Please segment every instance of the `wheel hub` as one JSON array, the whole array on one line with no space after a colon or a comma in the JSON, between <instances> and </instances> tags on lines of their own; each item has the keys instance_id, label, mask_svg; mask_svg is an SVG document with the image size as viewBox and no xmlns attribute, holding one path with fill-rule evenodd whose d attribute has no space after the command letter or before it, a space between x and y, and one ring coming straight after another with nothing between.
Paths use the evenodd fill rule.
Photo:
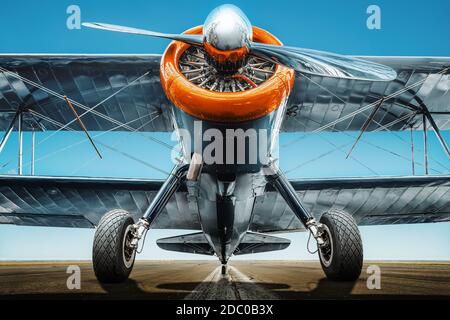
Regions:
<instances>
[{"instance_id":1,"label":"wheel hub","mask_svg":"<svg viewBox=\"0 0 450 320\"><path fill-rule=\"evenodd\" d=\"M333 258L333 242L329 228L325 225L322 225L321 236L324 242L323 244L319 246L319 254L321 258L322 262L326 267L330 266Z\"/></svg>"},{"instance_id":2,"label":"wheel hub","mask_svg":"<svg viewBox=\"0 0 450 320\"><path fill-rule=\"evenodd\" d=\"M133 264L134 258L136 251L134 246L132 246L132 241L134 237L132 227L132 225L129 225L126 230L124 235L123 242L123 259L124 263L127 267L128 269Z\"/></svg>"}]
</instances>

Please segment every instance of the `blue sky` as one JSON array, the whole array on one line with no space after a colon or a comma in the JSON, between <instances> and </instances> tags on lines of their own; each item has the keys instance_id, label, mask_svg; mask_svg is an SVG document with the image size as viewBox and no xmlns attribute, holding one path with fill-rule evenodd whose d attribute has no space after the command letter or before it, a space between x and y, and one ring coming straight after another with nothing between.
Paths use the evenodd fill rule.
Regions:
<instances>
[{"instance_id":1,"label":"blue sky","mask_svg":"<svg viewBox=\"0 0 450 320\"><path fill-rule=\"evenodd\" d=\"M345 1L310 1L278 1L276 8L273 1L247 1L233 2L245 12L253 24L268 29L286 44L355 55L407 55L450 56L450 41L442 41L449 38L450 22L447 15L450 10L449 1ZM81 8L81 20L105 22L176 33L202 23L210 10L224 1L71 1L3 0L0 13L0 53L163 53L168 41L85 29L71 31L66 28L66 8L75 3ZM290 178L315 177L385 175L411 175L409 136L405 133L381 133L364 135L366 141L359 144L353 155L363 166L354 160L345 160L344 152L339 150L320 157L332 149L330 142L340 146L350 143L356 134L321 133L307 135L297 143L288 144L303 134L286 134L281 137L281 143L290 145L281 149L281 167L285 170L304 164L289 174ZM42 142L48 133L38 134L36 173L42 175L77 175L164 178L162 174L109 150L102 150L105 159L100 161L87 142L78 143L84 138L82 133L58 133L54 138ZM450 260L450 223L443 224L361 227L366 259L413 259ZM17 259L90 259L93 230L0 226L0 260ZM110 133L100 136L98 140L140 158L166 171L170 170L169 151L142 137L126 133ZM306 239L305 234L288 234L293 243L286 251L249 256L241 258L304 259L314 258L305 251ZM154 243L157 238L178 234L178 231L153 231L148 238L142 259L183 259L204 258L192 255L178 254L159 250ZM450 163L441 150L434 136L430 133L431 174L448 172ZM0 174L14 173L16 168L17 138L14 134L0 157L0 166L10 163L0 169ZM366 9L371 3L381 7L381 30L369 30L366 26ZM422 135L418 132L413 135L416 142L416 159L422 160ZM29 163L30 138L25 134L25 163ZM151 135L170 142L170 135L158 133ZM424 169L417 165L417 173L422 174ZM447 131L444 136L450 141L450 135ZM395 155L382 149L394 151ZM66 146L66 151L57 152Z\"/></svg>"}]
</instances>

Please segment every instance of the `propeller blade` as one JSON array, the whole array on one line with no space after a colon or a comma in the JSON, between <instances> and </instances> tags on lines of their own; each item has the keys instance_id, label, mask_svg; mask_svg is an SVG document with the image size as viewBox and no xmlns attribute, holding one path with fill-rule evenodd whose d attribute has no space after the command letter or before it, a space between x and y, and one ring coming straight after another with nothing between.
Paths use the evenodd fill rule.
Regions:
<instances>
[{"instance_id":1,"label":"propeller blade","mask_svg":"<svg viewBox=\"0 0 450 320\"><path fill-rule=\"evenodd\" d=\"M171 34L155 32L141 29L116 25L102 23L92 22L86 22L81 24L86 27L104 30L124 33L142 35L163 38L180 41L195 45L202 45L203 41L203 35L178 34Z\"/></svg>"},{"instance_id":2,"label":"propeller blade","mask_svg":"<svg viewBox=\"0 0 450 320\"><path fill-rule=\"evenodd\" d=\"M397 76L396 71L387 66L347 56L326 52L300 48L264 44L252 42L250 45L250 53L260 58L289 67L301 73L330 77L359 80L380 81L393 81Z\"/></svg>"}]
</instances>

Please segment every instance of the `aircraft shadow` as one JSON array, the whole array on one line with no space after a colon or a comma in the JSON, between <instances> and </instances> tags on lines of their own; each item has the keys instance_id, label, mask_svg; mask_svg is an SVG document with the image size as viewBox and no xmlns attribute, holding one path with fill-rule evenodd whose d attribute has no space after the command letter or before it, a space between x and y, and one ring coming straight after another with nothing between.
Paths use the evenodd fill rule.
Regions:
<instances>
[{"instance_id":1,"label":"aircraft shadow","mask_svg":"<svg viewBox=\"0 0 450 320\"><path fill-rule=\"evenodd\" d=\"M205 282L188 282L164 283L157 285L157 289L166 290L162 292L150 292L142 289L136 281L129 278L126 282L118 284L101 284L101 287L107 292L103 293L96 293L72 291L65 293L44 293L26 294L0 295L0 300L45 300L49 299L64 300L137 300L180 300L184 298L201 284L205 285ZM309 284L313 289L306 291L302 291L292 290L290 285L279 283L266 283L258 282L257 285L270 292L280 299L293 300L321 299L346 300L387 300L435 299L450 299L450 295L405 295L387 294L376 292L373 294L351 294L356 282L339 282L333 281L323 278L317 284L313 282ZM242 288L248 287L248 282L232 282L232 285Z\"/></svg>"}]
</instances>

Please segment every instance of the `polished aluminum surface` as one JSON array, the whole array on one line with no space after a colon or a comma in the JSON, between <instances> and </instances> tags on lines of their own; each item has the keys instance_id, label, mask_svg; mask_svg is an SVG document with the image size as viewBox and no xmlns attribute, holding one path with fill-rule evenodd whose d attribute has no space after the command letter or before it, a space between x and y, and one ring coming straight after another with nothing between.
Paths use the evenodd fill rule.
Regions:
<instances>
[{"instance_id":1,"label":"polished aluminum surface","mask_svg":"<svg viewBox=\"0 0 450 320\"><path fill-rule=\"evenodd\" d=\"M292 185L297 192L305 208L319 221L322 214L331 209L342 210L351 214L359 225L409 224L414 223L443 222L450 221L450 176L403 177L343 178L291 180ZM288 207L279 193L275 192L272 188L268 188L264 197L256 201L251 227L251 231L264 232L291 230L304 230L303 226Z\"/></svg>"},{"instance_id":2,"label":"polished aluminum surface","mask_svg":"<svg viewBox=\"0 0 450 320\"><path fill-rule=\"evenodd\" d=\"M160 180L123 179L59 177L25 176L8 176L0 175L0 224L11 224L37 226L47 226L91 228L98 224L102 216L107 212L113 209L121 209L130 212L136 221L141 218L161 187L164 181ZM189 207L185 192L181 190L173 196L166 207L156 220L152 228L175 229L200 229L198 217L185 212L183 208Z\"/></svg>"},{"instance_id":3,"label":"polished aluminum surface","mask_svg":"<svg viewBox=\"0 0 450 320\"><path fill-rule=\"evenodd\" d=\"M207 42L217 49L222 50L232 50L247 47L253 36L252 26L249 20L243 12L238 7L229 4L225 4L214 9L207 17L203 26L204 41Z\"/></svg>"},{"instance_id":4,"label":"polished aluminum surface","mask_svg":"<svg viewBox=\"0 0 450 320\"><path fill-rule=\"evenodd\" d=\"M86 228L93 227L107 211L118 208L132 212L136 220L141 217L164 181L155 180L58 177L0 176L0 224L13 224L20 225L74 227ZM408 223L418 223L450 221L450 176L427 176L422 177L346 178L322 179L309 179L292 182L306 208L318 219L326 211L333 208L346 211L354 216L359 225L374 225ZM305 230L303 227L278 193L270 188L262 195L257 197L249 231L260 232ZM170 200L164 211L156 219L153 228L201 230L198 215L191 213L188 194L182 187Z\"/></svg>"},{"instance_id":5,"label":"polished aluminum surface","mask_svg":"<svg viewBox=\"0 0 450 320\"><path fill-rule=\"evenodd\" d=\"M397 71L398 75L396 81L386 82L359 81L306 75L297 73L294 86L287 105L287 110L282 126L283 132L310 132L327 125L324 131L360 131L371 111L350 115L370 103L374 102L383 96L402 89L419 81L423 81L395 98L385 101L367 131L384 130L381 126L386 126L393 131L409 130L411 123L415 130L422 130L422 117L411 110L410 105L418 105L417 99L426 104L438 126L442 130L450 130L450 74L438 75L439 72L450 65L450 58L430 57L358 57L366 60L388 65ZM143 132L172 131L173 127L170 109L172 105L165 95L161 86L159 74L161 55L29 55L5 54L0 56L0 67L50 88L62 95L65 95L90 107L94 106L107 97L150 70L150 74L97 108L98 114L88 113L82 119L89 131L104 131L114 129L120 131L127 131L131 129L116 124L134 121L128 126ZM38 120L48 130L55 130L60 127L55 123L65 124L72 120L73 116L63 101L0 71L0 131L6 131L15 115L19 107L35 111L44 116ZM27 111L24 115L23 131L30 131L33 127L33 118ZM81 130L75 122L68 127L72 130ZM147 124L146 123L155 112L160 116Z\"/></svg>"},{"instance_id":6,"label":"polished aluminum surface","mask_svg":"<svg viewBox=\"0 0 450 320\"><path fill-rule=\"evenodd\" d=\"M105 131L110 130L125 131L138 130L144 132L173 131L170 109L171 104L165 95L161 85L159 76L161 55L22 55L8 55L0 55L0 67L52 90L73 100L80 102L88 108L94 107L108 97L149 71L149 74L97 107L94 111L84 115L82 119L88 131ZM36 124L36 120L49 131L56 130L61 126L68 123L75 118L63 100L14 77L10 74L0 71L0 131L6 131L18 108L25 109L23 131L31 131ZM82 130L75 121L68 126L68 130ZM27 110L35 111L36 115L32 115ZM120 126L126 122L129 126Z\"/></svg>"},{"instance_id":7,"label":"polished aluminum surface","mask_svg":"<svg viewBox=\"0 0 450 320\"><path fill-rule=\"evenodd\" d=\"M208 242L203 232L187 234L177 236L159 239L157 241L157 245L164 250L196 254L213 255L214 251ZM287 248L290 244L290 240L282 238L259 233L247 232L243 237L233 254L236 255L240 255L257 253L280 250Z\"/></svg>"},{"instance_id":8,"label":"polished aluminum surface","mask_svg":"<svg viewBox=\"0 0 450 320\"><path fill-rule=\"evenodd\" d=\"M252 84L259 86L267 80L274 74L276 67L274 63L260 59L256 57L250 57L242 67L233 75L221 73L208 63L205 50L200 47L196 47L192 46L184 52L179 61L180 70L187 79L198 86L212 91L223 92L241 92L253 88ZM247 81L243 79L248 79Z\"/></svg>"},{"instance_id":9,"label":"polished aluminum surface","mask_svg":"<svg viewBox=\"0 0 450 320\"><path fill-rule=\"evenodd\" d=\"M394 98L385 100L373 121L366 130L371 132L383 130L400 131L409 130L411 124L414 130L422 130L422 117L420 113L415 113L421 101L428 107L440 130L450 130L450 73L438 74L450 65L450 57L372 57L366 56L357 58L375 62L392 67L398 74L396 80L388 82L359 81L308 75L296 73L293 91L288 101L287 112L283 123L282 132L311 132L319 129L332 132L351 131L360 131L367 118L370 114L370 110L358 112L364 107L379 100L383 97L402 90L401 94Z\"/></svg>"}]
</instances>

